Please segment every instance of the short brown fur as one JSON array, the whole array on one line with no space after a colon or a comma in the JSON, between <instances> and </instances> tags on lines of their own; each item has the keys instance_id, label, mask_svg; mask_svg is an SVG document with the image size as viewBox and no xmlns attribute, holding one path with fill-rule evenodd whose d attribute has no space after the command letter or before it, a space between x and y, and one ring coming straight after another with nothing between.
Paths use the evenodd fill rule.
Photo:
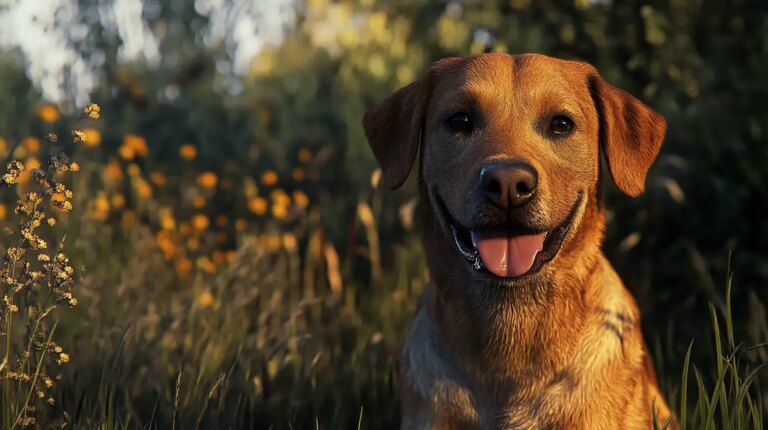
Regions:
<instances>
[{"instance_id":1,"label":"short brown fur","mask_svg":"<svg viewBox=\"0 0 768 430\"><path fill-rule=\"evenodd\" d=\"M643 192L646 173L658 152L666 128L665 119L633 97L605 82L590 65L535 55L488 54L466 59L448 59L437 62L423 78L401 89L365 114L364 131L382 168L385 185L395 189L404 182L421 148L420 185L424 226L423 242L432 281L426 288L403 348L401 363L402 429L652 429L651 410L654 405L662 423L672 415L659 391L652 364L640 330L640 315L634 300L600 250L606 217L600 199L600 150L605 154L612 177L620 190L633 197ZM565 220L573 210L573 221L556 256L537 272L509 280L494 280L477 275L457 250L449 230L449 218L468 228L498 216L516 217L533 229L549 229ZM497 160L524 160L538 170L539 184L535 200L513 214L503 214L486 204L477 190L481 167ZM460 139L445 130L445 118L458 111L472 112L478 131ZM542 131L551 115L565 112L575 121L575 131L565 139L553 140Z\"/></svg>"}]
</instances>

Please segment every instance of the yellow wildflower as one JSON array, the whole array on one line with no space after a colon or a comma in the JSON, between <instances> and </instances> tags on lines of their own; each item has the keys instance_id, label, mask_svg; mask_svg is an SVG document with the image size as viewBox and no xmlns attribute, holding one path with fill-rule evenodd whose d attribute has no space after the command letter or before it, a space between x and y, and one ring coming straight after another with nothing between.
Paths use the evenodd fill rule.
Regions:
<instances>
[{"instance_id":1,"label":"yellow wildflower","mask_svg":"<svg viewBox=\"0 0 768 430\"><path fill-rule=\"evenodd\" d=\"M25 248L13 247L9 247L6 252L7 256L10 261L15 262L20 261L23 256L25 252Z\"/></svg>"},{"instance_id":2,"label":"yellow wildflower","mask_svg":"<svg viewBox=\"0 0 768 430\"><path fill-rule=\"evenodd\" d=\"M99 130L92 128L87 128L82 130L85 136L85 138L83 142L86 147L94 148L99 146L101 142L101 134Z\"/></svg>"},{"instance_id":3,"label":"yellow wildflower","mask_svg":"<svg viewBox=\"0 0 768 430\"><path fill-rule=\"evenodd\" d=\"M176 222L174 218L170 212L165 212L161 217L160 221L161 227L165 230L171 230L175 229L176 225Z\"/></svg>"},{"instance_id":4,"label":"yellow wildflower","mask_svg":"<svg viewBox=\"0 0 768 430\"><path fill-rule=\"evenodd\" d=\"M261 181L263 184L268 186L275 185L278 181L278 176L276 172L272 170L267 170L262 174Z\"/></svg>"},{"instance_id":5,"label":"yellow wildflower","mask_svg":"<svg viewBox=\"0 0 768 430\"><path fill-rule=\"evenodd\" d=\"M35 153L39 151L40 149L40 140L34 137L28 137L24 139L23 143L26 148L29 152Z\"/></svg>"},{"instance_id":6,"label":"yellow wildflower","mask_svg":"<svg viewBox=\"0 0 768 430\"><path fill-rule=\"evenodd\" d=\"M140 157L144 157L148 155L148 148L146 138L136 135L129 134L124 137L124 144L134 149L136 155Z\"/></svg>"},{"instance_id":7,"label":"yellow wildflower","mask_svg":"<svg viewBox=\"0 0 768 430\"><path fill-rule=\"evenodd\" d=\"M94 209L98 211L109 211L110 209L110 203L109 201L104 194L105 193L100 193L96 199L94 201Z\"/></svg>"},{"instance_id":8,"label":"yellow wildflower","mask_svg":"<svg viewBox=\"0 0 768 430\"><path fill-rule=\"evenodd\" d=\"M105 176L109 179L113 181L118 181L122 180L123 176L123 172L121 167L119 163L115 160L110 160L105 167Z\"/></svg>"},{"instance_id":9,"label":"yellow wildflower","mask_svg":"<svg viewBox=\"0 0 768 430\"><path fill-rule=\"evenodd\" d=\"M228 219L226 215L218 215L215 221L217 226L220 227L225 227L228 223Z\"/></svg>"},{"instance_id":10,"label":"yellow wildflower","mask_svg":"<svg viewBox=\"0 0 768 430\"><path fill-rule=\"evenodd\" d=\"M287 217L288 213L288 206L283 204L277 204L273 205L271 210L272 216L276 219L284 219Z\"/></svg>"},{"instance_id":11,"label":"yellow wildflower","mask_svg":"<svg viewBox=\"0 0 768 430\"><path fill-rule=\"evenodd\" d=\"M283 247L287 250L292 251L296 250L297 248L297 241L296 236L290 233L284 233L281 238Z\"/></svg>"},{"instance_id":12,"label":"yellow wildflower","mask_svg":"<svg viewBox=\"0 0 768 430\"><path fill-rule=\"evenodd\" d=\"M95 103L91 103L83 109L83 112L88 118L93 119L97 119L100 117L100 113L101 109L99 105Z\"/></svg>"},{"instance_id":13,"label":"yellow wildflower","mask_svg":"<svg viewBox=\"0 0 768 430\"><path fill-rule=\"evenodd\" d=\"M257 215L264 215L267 210L267 201L265 198L256 196L248 200L248 209L253 213Z\"/></svg>"},{"instance_id":14,"label":"yellow wildflower","mask_svg":"<svg viewBox=\"0 0 768 430\"><path fill-rule=\"evenodd\" d=\"M185 144L180 147L179 152L180 155L183 159L188 160L192 160L196 158L197 154L197 150L195 146L191 144Z\"/></svg>"},{"instance_id":15,"label":"yellow wildflower","mask_svg":"<svg viewBox=\"0 0 768 430\"><path fill-rule=\"evenodd\" d=\"M290 204L290 198L286 192L281 189L274 189L270 194L271 199L273 200L275 204L282 205L286 205L286 206Z\"/></svg>"},{"instance_id":16,"label":"yellow wildflower","mask_svg":"<svg viewBox=\"0 0 768 430\"><path fill-rule=\"evenodd\" d=\"M38 113L41 119L46 122L51 123L56 122L60 115L57 107L51 104L44 104L40 109Z\"/></svg>"},{"instance_id":17,"label":"yellow wildflower","mask_svg":"<svg viewBox=\"0 0 768 430\"><path fill-rule=\"evenodd\" d=\"M87 138L87 135L81 130L73 130L71 131L73 138L74 142L85 142Z\"/></svg>"},{"instance_id":18,"label":"yellow wildflower","mask_svg":"<svg viewBox=\"0 0 768 430\"><path fill-rule=\"evenodd\" d=\"M134 159L136 155L134 150L127 146L123 145L118 148L118 153L120 157L126 160L132 160Z\"/></svg>"},{"instance_id":19,"label":"yellow wildflower","mask_svg":"<svg viewBox=\"0 0 768 430\"><path fill-rule=\"evenodd\" d=\"M8 172L1 176L3 182L7 184L17 184L19 177L25 169L25 164L17 160L15 160L8 163L6 167Z\"/></svg>"},{"instance_id":20,"label":"yellow wildflower","mask_svg":"<svg viewBox=\"0 0 768 430\"><path fill-rule=\"evenodd\" d=\"M121 209L125 206L126 202L126 201L125 197L121 194L117 193L119 194L114 194L111 198L111 205L117 210Z\"/></svg>"},{"instance_id":21,"label":"yellow wildflower","mask_svg":"<svg viewBox=\"0 0 768 430\"><path fill-rule=\"evenodd\" d=\"M294 202L298 207L303 208L307 207L309 204L309 197L303 192L298 190L293 192L293 198Z\"/></svg>"},{"instance_id":22,"label":"yellow wildflower","mask_svg":"<svg viewBox=\"0 0 768 430\"><path fill-rule=\"evenodd\" d=\"M202 196L198 196L193 199L192 204L194 208L199 209L203 208L204 207L206 203L206 199Z\"/></svg>"},{"instance_id":23,"label":"yellow wildflower","mask_svg":"<svg viewBox=\"0 0 768 430\"><path fill-rule=\"evenodd\" d=\"M148 155L148 146L145 138L134 134L128 134L123 138L123 143L119 149L119 153L121 157L127 160L132 160L137 157L144 157Z\"/></svg>"},{"instance_id":24,"label":"yellow wildflower","mask_svg":"<svg viewBox=\"0 0 768 430\"><path fill-rule=\"evenodd\" d=\"M262 234L258 239L260 246L268 250L272 251L279 250L281 246L282 242L280 237L278 234L270 233Z\"/></svg>"},{"instance_id":25,"label":"yellow wildflower","mask_svg":"<svg viewBox=\"0 0 768 430\"><path fill-rule=\"evenodd\" d=\"M127 171L130 176L134 176L135 177L140 175L140 168L137 164L133 163L132 163L127 166Z\"/></svg>"},{"instance_id":26,"label":"yellow wildflower","mask_svg":"<svg viewBox=\"0 0 768 430\"><path fill-rule=\"evenodd\" d=\"M212 172L204 172L197 176L197 183L200 187L205 188L211 189L216 187L218 180L216 174Z\"/></svg>"},{"instance_id":27,"label":"yellow wildflower","mask_svg":"<svg viewBox=\"0 0 768 430\"><path fill-rule=\"evenodd\" d=\"M66 195L63 193L57 193L59 192L55 193L51 196L51 202L54 207L66 210L68 210L64 207L67 206L71 207L71 204L67 199Z\"/></svg>"},{"instance_id":28,"label":"yellow wildflower","mask_svg":"<svg viewBox=\"0 0 768 430\"><path fill-rule=\"evenodd\" d=\"M162 172L157 171L152 173L151 172L150 178L151 182L156 185L158 186L162 186L166 185L167 181L166 177L165 176Z\"/></svg>"},{"instance_id":29,"label":"yellow wildflower","mask_svg":"<svg viewBox=\"0 0 768 430\"><path fill-rule=\"evenodd\" d=\"M196 261L196 265L202 270L207 273L212 274L216 272L216 265L207 257L199 257Z\"/></svg>"},{"instance_id":30,"label":"yellow wildflower","mask_svg":"<svg viewBox=\"0 0 768 430\"><path fill-rule=\"evenodd\" d=\"M168 231L164 230L157 233L156 242L163 254L163 258L168 261L173 259L176 254L176 244Z\"/></svg>"},{"instance_id":31,"label":"yellow wildflower","mask_svg":"<svg viewBox=\"0 0 768 430\"><path fill-rule=\"evenodd\" d=\"M102 221L106 219L108 216L110 208L110 203L105 194L101 193L94 200L92 204L93 212L92 216L94 219Z\"/></svg>"},{"instance_id":32,"label":"yellow wildflower","mask_svg":"<svg viewBox=\"0 0 768 430\"><path fill-rule=\"evenodd\" d=\"M194 228L200 231L204 231L209 227L210 223L208 216L201 214L197 214L192 217L191 222Z\"/></svg>"},{"instance_id":33,"label":"yellow wildflower","mask_svg":"<svg viewBox=\"0 0 768 430\"><path fill-rule=\"evenodd\" d=\"M198 297L197 301L200 306L203 307L208 307L212 306L215 302L215 299L209 290L206 289L206 290L201 293Z\"/></svg>"},{"instance_id":34,"label":"yellow wildflower","mask_svg":"<svg viewBox=\"0 0 768 430\"><path fill-rule=\"evenodd\" d=\"M150 198L152 195L152 189L151 187L146 181L142 180L138 180L137 183L137 192L139 196L140 197L146 199L146 198Z\"/></svg>"}]
</instances>

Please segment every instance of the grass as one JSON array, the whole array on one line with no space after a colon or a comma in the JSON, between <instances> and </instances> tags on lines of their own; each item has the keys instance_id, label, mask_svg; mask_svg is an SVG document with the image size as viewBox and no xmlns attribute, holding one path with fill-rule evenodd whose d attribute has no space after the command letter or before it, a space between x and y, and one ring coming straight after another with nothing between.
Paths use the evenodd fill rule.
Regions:
<instances>
[{"instance_id":1,"label":"grass","mask_svg":"<svg viewBox=\"0 0 768 430\"><path fill-rule=\"evenodd\" d=\"M733 277L729 270L725 296L726 300L725 310L720 316L714 305L710 304L709 309L712 320L714 354L713 358L714 364L701 368L693 366L697 390L693 408L689 410L688 403L688 382L690 367L690 360L693 343L688 348L683 366L681 385L681 397L679 417L681 428L709 430L722 429L762 429L764 425L764 415L765 405L759 383L760 372L765 366L767 362L754 353L768 345L764 343L748 346L736 340L731 303L731 293L733 285ZM715 386L705 384L705 372L713 367L717 371L711 376ZM725 325L725 338L720 330L721 320Z\"/></svg>"},{"instance_id":2,"label":"grass","mask_svg":"<svg viewBox=\"0 0 768 430\"><path fill-rule=\"evenodd\" d=\"M140 135L127 136L115 155L98 144L99 136L89 127L90 144L37 147L27 142L8 152L29 164L46 152L70 151L82 164L80 173L66 183L73 193L74 212L52 211L58 223L47 232L51 244L66 236L68 255L77 271L71 291L77 296L76 306L70 301L45 313L46 330L36 330L26 301L4 327L0 356L8 357L0 368L3 398L0 408L2 428L18 428L26 417L34 417L37 427L118 429L269 428L280 429L394 428L398 427L397 370L400 342L428 276L416 227L412 228L413 206L407 203L394 219L374 174L371 188L359 195L349 195L351 214L346 247L329 239L328 204L304 173L315 169L310 151L301 152L288 171L266 170L257 176L240 171L218 177L213 171L194 170L195 148L182 147L178 163L190 163L184 172L170 175L152 167L146 142ZM657 367L671 370L659 375L684 429L761 429L765 420L761 370L766 362L765 313L755 312L748 328L738 328L731 310L732 275L726 282L724 307L711 306L711 336L705 331L689 345L681 363L657 361ZM24 363L31 380L22 384L8 375L9 362L32 339L41 350ZM6 189L11 201L26 195L30 185L24 182ZM69 363L60 363L47 351L54 343L68 353ZM42 374L53 381L41 398L36 392ZM19 217L8 214L2 227L17 228ZM20 259L5 259L9 267L24 267ZM7 255L12 245L4 235L2 252Z\"/></svg>"}]
</instances>

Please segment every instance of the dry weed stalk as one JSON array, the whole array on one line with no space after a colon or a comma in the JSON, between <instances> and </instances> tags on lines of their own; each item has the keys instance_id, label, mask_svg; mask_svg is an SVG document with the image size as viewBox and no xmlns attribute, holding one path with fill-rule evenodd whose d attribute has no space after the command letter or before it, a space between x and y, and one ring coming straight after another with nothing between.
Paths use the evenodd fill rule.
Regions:
<instances>
[{"instance_id":1,"label":"dry weed stalk","mask_svg":"<svg viewBox=\"0 0 768 430\"><path fill-rule=\"evenodd\" d=\"M68 362L71 358L53 338L58 321L55 310L60 306L73 307L79 303L73 294L75 270L64 252L64 237L51 247L46 238L57 223L56 215L72 211L73 193L62 180L67 172L79 172L79 166L60 150L52 149L47 164L28 173L34 181L27 187L20 186L19 180L27 167L18 159L7 162L6 171L0 178L0 183L9 188L18 185L18 198L15 210L17 220L15 228L7 227L1 234L4 253L0 267L0 396L0 424L7 429L36 425L36 413L44 404L54 405L53 389L56 380L61 379L60 366ZM100 115L99 105L91 104L82 111L82 118L97 119ZM72 130L72 142L80 142L85 138L81 130ZM49 133L46 140L56 146L60 142L56 134ZM15 147L8 152L8 158L13 156Z\"/></svg>"}]
</instances>

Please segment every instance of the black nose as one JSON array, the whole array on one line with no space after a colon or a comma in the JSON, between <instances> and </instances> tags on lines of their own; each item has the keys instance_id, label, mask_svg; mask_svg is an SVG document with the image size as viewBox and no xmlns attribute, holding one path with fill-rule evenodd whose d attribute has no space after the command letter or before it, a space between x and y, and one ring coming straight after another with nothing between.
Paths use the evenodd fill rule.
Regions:
<instances>
[{"instance_id":1,"label":"black nose","mask_svg":"<svg viewBox=\"0 0 768 430\"><path fill-rule=\"evenodd\" d=\"M538 177L537 171L529 163L519 161L504 163L495 163L484 166L481 172L481 191L493 202L501 208L509 209L521 206L528 202L535 195Z\"/></svg>"}]
</instances>

